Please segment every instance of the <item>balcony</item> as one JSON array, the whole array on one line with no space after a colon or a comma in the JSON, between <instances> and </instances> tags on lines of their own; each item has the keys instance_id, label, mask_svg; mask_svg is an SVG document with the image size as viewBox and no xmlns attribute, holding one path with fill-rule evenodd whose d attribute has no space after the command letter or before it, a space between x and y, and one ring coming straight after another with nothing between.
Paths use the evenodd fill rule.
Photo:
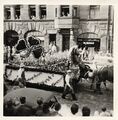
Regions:
<instances>
[{"instance_id":1,"label":"balcony","mask_svg":"<svg viewBox=\"0 0 118 120\"><path fill-rule=\"evenodd\" d=\"M55 28L78 28L79 20L79 18L77 17L58 17L56 18L55 19Z\"/></svg>"}]
</instances>

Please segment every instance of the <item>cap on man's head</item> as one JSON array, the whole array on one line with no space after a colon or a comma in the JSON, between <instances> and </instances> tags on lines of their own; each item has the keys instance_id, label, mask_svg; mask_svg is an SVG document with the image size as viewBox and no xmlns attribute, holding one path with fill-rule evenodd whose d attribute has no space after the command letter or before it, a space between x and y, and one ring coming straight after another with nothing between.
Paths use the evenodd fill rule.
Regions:
<instances>
[{"instance_id":1,"label":"cap on man's head","mask_svg":"<svg viewBox=\"0 0 118 120\"><path fill-rule=\"evenodd\" d=\"M71 73L72 71L71 70L67 70L67 73Z\"/></svg>"}]
</instances>

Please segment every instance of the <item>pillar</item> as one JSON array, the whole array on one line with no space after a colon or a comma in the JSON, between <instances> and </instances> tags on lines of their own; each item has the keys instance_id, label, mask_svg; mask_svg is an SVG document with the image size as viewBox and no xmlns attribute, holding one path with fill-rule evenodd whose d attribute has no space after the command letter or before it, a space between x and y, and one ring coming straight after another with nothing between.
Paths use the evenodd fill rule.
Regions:
<instances>
[{"instance_id":1,"label":"pillar","mask_svg":"<svg viewBox=\"0 0 118 120\"><path fill-rule=\"evenodd\" d=\"M15 9L13 5L10 7L11 15L11 20L14 20L15 18Z\"/></svg>"},{"instance_id":2,"label":"pillar","mask_svg":"<svg viewBox=\"0 0 118 120\"><path fill-rule=\"evenodd\" d=\"M60 5L58 5L57 8L57 17L60 17L61 16L61 12Z\"/></svg>"},{"instance_id":3,"label":"pillar","mask_svg":"<svg viewBox=\"0 0 118 120\"><path fill-rule=\"evenodd\" d=\"M69 7L69 12L71 18L73 15L73 8L71 4Z\"/></svg>"},{"instance_id":4,"label":"pillar","mask_svg":"<svg viewBox=\"0 0 118 120\"><path fill-rule=\"evenodd\" d=\"M70 48L75 45L76 45L76 42L74 40L74 30L72 29L70 29Z\"/></svg>"},{"instance_id":5,"label":"pillar","mask_svg":"<svg viewBox=\"0 0 118 120\"><path fill-rule=\"evenodd\" d=\"M58 51L62 51L62 34L60 34L60 29L57 30L56 38L56 42L58 49Z\"/></svg>"},{"instance_id":6,"label":"pillar","mask_svg":"<svg viewBox=\"0 0 118 120\"><path fill-rule=\"evenodd\" d=\"M39 5L36 5L36 19L40 19L40 10Z\"/></svg>"},{"instance_id":7,"label":"pillar","mask_svg":"<svg viewBox=\"0 0 118 120\"><path fill-rule=\"evenodd\" d=\"M29 6L27 5L22 5L21 8L21 19L24 20L28 20L29 18Z\"/></svg>"},{"instance_id":8,"label":"pillar","mask_svg":"<svg viewBox=\"0 0 118 120\"><path fill-rule=\"evenodd\" d=\"M48 51L49 47L49 34L46 34L45 37L44 44L44 48L46 52Z\"/></svg>"}]
</instances>

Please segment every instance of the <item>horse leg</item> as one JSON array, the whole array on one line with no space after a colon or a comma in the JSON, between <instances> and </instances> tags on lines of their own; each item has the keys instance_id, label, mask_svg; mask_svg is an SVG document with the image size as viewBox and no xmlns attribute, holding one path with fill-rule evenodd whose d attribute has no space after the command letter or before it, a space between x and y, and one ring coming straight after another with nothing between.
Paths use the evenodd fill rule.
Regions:
<instances>
[{"instance_id":1,"label":"horse leg","mask_svg":"<svg viewBox=\"0 0 118 120\"><path fill-rule=\"evenodd\" d=\"M72 84L74 92L77 93L78 91L78 86L77 86L79 81L78 81L75 79L74 78Z\"/></svg>"}]
</instances>

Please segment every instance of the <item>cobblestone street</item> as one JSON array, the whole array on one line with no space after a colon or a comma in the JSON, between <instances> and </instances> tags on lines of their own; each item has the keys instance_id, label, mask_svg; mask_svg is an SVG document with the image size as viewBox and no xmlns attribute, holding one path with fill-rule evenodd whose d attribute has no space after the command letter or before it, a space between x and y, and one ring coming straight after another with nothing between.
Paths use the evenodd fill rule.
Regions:
<instances>
[{"instance_id":1,"label":"cobblestone street","mask_svg":"<svg viewBox=\"0 0 118 120\"><path fill-rule=\"evenodd\" d=\"M67 108L69 109L71 105L75 102L79 103L79 106L81 110L82 108L82 107L86 105L87 106L91 109L91 115L93 115L95 110L99 111L100 112L101 112L101 108L104 106L107 106L105 107L109 110L113 110L113 84L107 82L107 90L103 87L105 86L102 86L102 90L103 94L101 95L97 94L99 93L94 93L93 89L92 91L91 89L90 91L89 84L86 85L85 83L80 83L78 87L80 87L80 91L76 94L78 98L78 100L76 101L72 101L68 96L66 100L61 98L61 94L57 93L56 96L60 103L64 105L65 107L65 105L69 106L64 108L66 109L65 112L66 110L67 112Z\"/></svg>"}]
</instances>

